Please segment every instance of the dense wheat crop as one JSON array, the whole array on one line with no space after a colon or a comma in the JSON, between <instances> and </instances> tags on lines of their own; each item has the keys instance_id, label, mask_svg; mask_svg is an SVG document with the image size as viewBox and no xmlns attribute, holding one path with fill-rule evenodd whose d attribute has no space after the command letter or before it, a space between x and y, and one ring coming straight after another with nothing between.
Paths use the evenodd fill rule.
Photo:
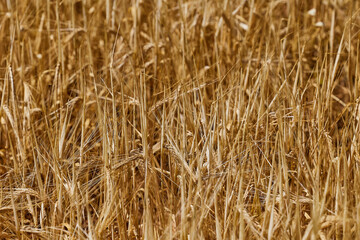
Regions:
<instances>
[{"instance_id":1,"label":"dense wheat crop","mask_svg":"<svg viewBox=\"0 0 360 240\"><path fill-rule=\"evenodd\" d=\"M360 64L360 2L347 0L188 0L3 0L0 6L0 239L328 239L360 239Z\"/></svg>"}]
</instances>

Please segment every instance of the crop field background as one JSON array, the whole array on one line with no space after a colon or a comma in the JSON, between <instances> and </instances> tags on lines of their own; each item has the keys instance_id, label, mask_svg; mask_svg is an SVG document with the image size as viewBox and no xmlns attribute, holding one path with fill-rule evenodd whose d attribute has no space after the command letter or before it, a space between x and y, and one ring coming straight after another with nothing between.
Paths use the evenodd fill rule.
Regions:
<instances>
[{"instance_id":1,"label":"crop field background","mask_svg":"<svg viewBox=\"0 0 360 240\"><path fill-rule=\"evenodd\" d=\"M360 239L360 55L360 2L347 0L178 0L5 0L0 2L0 239L322 239Z\"/></svg>"}]
</instances>

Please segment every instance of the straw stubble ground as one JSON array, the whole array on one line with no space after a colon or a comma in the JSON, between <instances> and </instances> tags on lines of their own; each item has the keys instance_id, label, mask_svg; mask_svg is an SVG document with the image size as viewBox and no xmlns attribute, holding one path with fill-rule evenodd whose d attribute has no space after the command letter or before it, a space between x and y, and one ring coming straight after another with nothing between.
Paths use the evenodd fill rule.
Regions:
<instances>
[{"instance_id":1,"label":"straw stubble ground","mask_svg":"<svg viewBox=\"0 0 360 240\"><path fill-rule=\"evenodd\" d=\"M176 1L172 0L55 1L37 0L9 1L0 2L0 239L298 239L360 239L359 102L359 55L360 5L358 1L240 0L221 1L211 0Z\"/></svg>"}]
</instances>

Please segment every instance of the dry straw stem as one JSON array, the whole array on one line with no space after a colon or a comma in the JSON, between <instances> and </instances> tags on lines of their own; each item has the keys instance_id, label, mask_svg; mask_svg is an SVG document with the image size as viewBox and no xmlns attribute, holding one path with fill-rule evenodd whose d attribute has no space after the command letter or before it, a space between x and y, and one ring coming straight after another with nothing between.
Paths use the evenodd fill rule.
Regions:
<instances>
[{"instance_id":1,"label":"dry straw stem","mask_svg":"<svg viewBox=\"0 0 360 240\"><path fill-rule=\"evenodd\" d=\"M0 3L0 239L360 239L360 126L359 86L360 76L360 2L347 0L190 0L53 0L7 0Z\"/></svg>"}]
</instances>

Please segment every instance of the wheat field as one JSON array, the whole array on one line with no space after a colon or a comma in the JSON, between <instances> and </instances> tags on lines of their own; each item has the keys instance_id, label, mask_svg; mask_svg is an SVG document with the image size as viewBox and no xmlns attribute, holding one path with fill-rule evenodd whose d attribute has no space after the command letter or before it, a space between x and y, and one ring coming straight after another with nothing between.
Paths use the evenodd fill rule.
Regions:
<instances>
[{"instance_id":1,"label":"wheat field","mask_svg":"<svg viewBox=\"0 0 360 240\"><path fill-rule=\"evenodd\" d=\"M276 239L360 239L360 55L360 2L348 0L125 0L3 0L0 4L0 239Z\"/></svg>"}]
</instances>

